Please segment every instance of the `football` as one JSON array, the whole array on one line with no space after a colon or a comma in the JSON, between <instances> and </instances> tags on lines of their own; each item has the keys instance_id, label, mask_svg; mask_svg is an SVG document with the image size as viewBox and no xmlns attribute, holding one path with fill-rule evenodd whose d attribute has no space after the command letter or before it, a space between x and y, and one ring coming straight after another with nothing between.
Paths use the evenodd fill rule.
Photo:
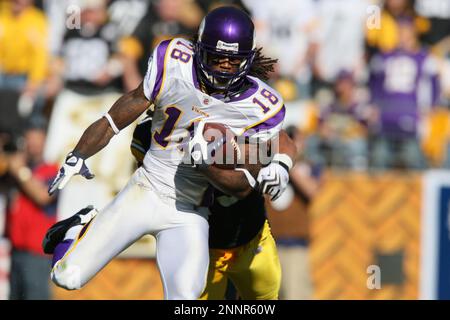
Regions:
<instances>
[{"instance_id":1,"label":"football","mask_svg":"<svg viewBox=\"0 0 450 320\"><path fill-rule=\"evenodd\" d=\"M213 161L212 165L218 168L228 170L233 170L238 167L248 169L251 174L256 177L262 165L261 165L259 157L259 145L255 144L248 144L237 137L228 126L220 123L206 123L204 129L203 133L205 140L209 143L214 143L219 139L223 143L219 143L219 147L215 148L211 155Z\"/></svg>"},{"instance_id":2,"label":"football","mask_svg":"<svg viewBox=\"0 0 450 320\"><path fill-rule=\"evenodd\" d=\"M229 127L223 124L219 123L206 123L204 128L203 135L206 141L210 144L214 143L217 147L212 150L211 156L213 161L212 165L222 169L232 170L235 169L238 163L241 158L241 151L237 142L237 139L235 135Z\"/></svg>"}]
</instances>

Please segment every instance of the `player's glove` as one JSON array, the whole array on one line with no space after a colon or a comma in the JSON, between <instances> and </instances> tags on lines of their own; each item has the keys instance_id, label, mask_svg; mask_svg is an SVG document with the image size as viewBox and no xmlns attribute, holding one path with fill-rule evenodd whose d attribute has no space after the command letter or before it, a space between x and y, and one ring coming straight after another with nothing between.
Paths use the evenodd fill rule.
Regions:
<instances>
[{"instance_id":1,"label":"player's glove","mask_svg":"<svg viewBox=\"0 0 450 320\"><path fill-rule=\"evenodd\" d=\"M271 201L278 199L288 186L289 178L289 171L292 166L292 162L290 158L286 155L281 154L277 154L269 165L260 169L257 180L259 187L260 192L267 194L271 197Z\"/></svg>"},{"instance_id":2,"label":"player's glove","mask_svg":"<svg viewBox=\"0 0 450 320\"><path fill-rule=\"evenodd\" d=\"M69 180L75 175L81 175L87 179L91 179L94 178L94 174L91 173L85 163L85 160L78 155L72 152L67 155L65 162L58 172L58 174L48 189L48 192L51 196L57 189L60 190L65 187Z\"/></svg>"},{"instance_id":3,"label":"player's glove","mask_svg":"<svg viewBox=\"0 0 450 320\"><path fill-rule=\"evenodd\" d=\"M206 160L207 148L207 142L204 138L203 134L205 123L203 120L200 120L195 127L194 133L188 144L188 151L190 155L193 164L200 164Z\"/></svg>"},{"instance_id":4,"label":"player's glove","mask_svg":"<svg viewBox=\"0 0 450 320\"><path fill-rule=\"evenodd\" d=\"M217 139L211 142L206 141L203 134L206 122L203 120L197 121L197 124L193 136L188 144L188 150L190 154L191 159L191 163L195 166L200 169L204 169L205 168L213 163L214 152L224 144L225 138L221 139Z\"/></svg>"}]
</instances>

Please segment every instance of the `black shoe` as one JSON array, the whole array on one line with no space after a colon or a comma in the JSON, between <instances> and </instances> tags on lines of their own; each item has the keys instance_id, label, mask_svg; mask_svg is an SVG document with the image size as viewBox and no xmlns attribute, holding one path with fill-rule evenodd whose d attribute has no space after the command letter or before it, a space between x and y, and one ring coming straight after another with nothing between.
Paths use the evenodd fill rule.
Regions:
<instances>
[{"instance_id":1,"label":"black shoe","mask_svg":"<svg viewBox=\"0 0 450 320\"><path fill-rule=\"evenodd\" d=\"M43 251L47 254L53 254L56 247L59 243L63 241L66 233L71 227L78 225L84 225L90 221L96 214L97 212L92 205L82 209L78 212L72 216L66 219L56 223L51 227L48 230L42 242Z\"/></svg>"}]
</instances>

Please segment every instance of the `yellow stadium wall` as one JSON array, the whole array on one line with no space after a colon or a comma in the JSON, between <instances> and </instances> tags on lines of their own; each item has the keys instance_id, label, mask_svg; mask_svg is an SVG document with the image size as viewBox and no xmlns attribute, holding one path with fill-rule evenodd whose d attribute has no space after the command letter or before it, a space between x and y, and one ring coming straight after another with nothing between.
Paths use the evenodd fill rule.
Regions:
<instances>
[{"instance_id":1,"label":"yellow stadium wall","mask_svg":"<svg viewBox=\"0 0 450 320\"><path fill-rule=\"evenodd\" d=\"M398 174L394 173L378 175L351 173L340 174L327 172L325 176L323 188L311 206L311 266L316 299L418 299L420 221L421 179L419 174ZM154 259L115 259L80 291L67 291L54 287L54 299L162 299L163 293L158 270ZM404 279L402 284L382 284L381 289L367 289L367 267L376 263L375 253L388 254L401 250L404 254L402 264Z\"/></svg>"},{"instance_id":2,"label":"yellow stadium wall","mask_svg":"<svg viewBox=\"0 0 450 320\"><path fill-rule=\"evenodd\" d=\"M315 298L320 299L418 299L420 228L421 186L421 174L398 174L394 173L378 175L359 174L355 173L335 174L328 173L323 188L311 207L311 265L315 287ZM377 263L375 253L389 255L399 251L403 252L402 268L403 272L403 282L399 284L382 284L381 289L368 290L367 283L368 278L367 267ZM383 279L383 270L381 270L381 279Z\"/></svg>"}]
</instances>

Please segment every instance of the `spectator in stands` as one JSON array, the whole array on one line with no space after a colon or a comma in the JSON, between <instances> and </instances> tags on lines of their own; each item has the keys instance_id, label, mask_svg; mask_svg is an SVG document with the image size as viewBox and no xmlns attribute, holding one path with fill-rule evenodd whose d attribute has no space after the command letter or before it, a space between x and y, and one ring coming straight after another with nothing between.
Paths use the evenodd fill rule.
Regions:
<instances>
[{"instance_id":1,"label":"spectator in stands","mask_svg":"<svg viewBox=\"0 0 450 320\"><path fill-rule=\"evenodd\" d=\"M366 10L371 1L367 0L343 0L339 1L331 0L318 0L318 27L317 31L318 35L317 41L318 41L317 53L314 59L314 70L316 83L320 86L321 83L332 86L331 84L341 70L348 70L354 73L356 79L361 79L366 67L364 60L364 31L367 14Z\"/></svg>"},{"instance_id":2,"label":"spectator in stands","mask_svg":"<svg viewBox=\"0 0 450 320\"><path fill-rule=\"evenodd\" d=\"M292 126L285 129L296 144L299 151L298 158L290 173L290 182L288 188L279 199L274 202L269 202L267 208L268 218L271 226L271 230L277 244L277 248L282 270L282 280L279 298L286 300L305 300L313 298L313 288L309 263L309 225L308 208L311 201L319 190L321 171L320 167L311 165L304 160L304 156L303 145L304 137L296 127Z\"/></svg>"},{"instance_id":3,"label":"spectator in stands","mask_svg":"<svg viewBox=\"0 0 450 320\"><path fill-rule=\"evenodd\" d=\"M247 7L243 1L241 0L194 0L198 5L201 9L202 11L206 13L218 7L223 6L235 6L243 10L248 14L250 15L250 13Z\"/></svg>"},{"instance_id":4,"label":"spectator in stands","mask_svg":"<svg viewBox=\"0 0 450 320\"><path fill-rule=\"evenodd\" d=\"M74 9L76 10L79 0L35 0L35 6L44 12L48 21L48 46L50 55L54 56L59 54L65 32L67 28L67 22L73 23L77 21Z\"/></svg>"},{"instance_id":5,"label":"spectator in stands","mask_svg":"<svg viewBox=\"0 0 450 320\"><path fill-rule=\"evenodd\" d=\"M52 55L57 56L60 54L66 31L71 28L76 28L79 20L77 16L78 8L86 7L86 5L93 5L98 0L36 0L36 4L45 12L48 18L49 28L49 46ZM108 0L106 4L107 8L107 14L108 18L106 24L103 28L103 34L104 38L111 42L116 41L119 37L130 35L135 29L138 23L147 12L150 0Z\"/></svg>"},{"instance_id":6,"label":"spectator in stands","mask_svg":"<svg viewBox=\"0 0 450 320\"><path fill-rule=\"evenodd\" d=\"M142 80L145 72L147 68L148 60L153 48L161 41L178 36L190 38L194 36L204 15L202 8L195 1L179 0L160 0L151 3L147 15L140 22L131 36L123 37L119 43L120 52L122 56L124 67L124 74L125 90L128 91L135 88Z\"/></svg>"},{"instance_id":7,"label":"spectator in stands","mask_svg":"<svg viewBox=\"0 0 450 320\"><path fill-rule=\"evenodd\" d=\"M438 67L442 92L442 103L439 107L428 120L425 129L425 135L423 143L424 151L428 161L435 167L441 167L450 168L450 114L449 110L450 102L450 0L415 0L415 8L420 15L426 17L430 22L430 27L427 33L421 35L421 39L425 45L431 46L431 50L438 60Z\"/></svg>"},{"instance_id":8,"label":"spectator in stands","mask_svg":"<svg viewBox=\"0 0 450 320\"><path fill-rule=\"evenodd\" d=\"M47 229L56 222L56 196L49 196L47 192L48 187L58 170L58 166L44 162L43 151L45 139L45 129L40 125L33 125L25 131L25 149L8 156L8 173L13 180L18 191L12 196L7 225L7 233L12 245L12 260L10 282L11 291L10 299L50 299L50 294L48 274L51 266L51 259L43 254L41 244Z\"/></svg>"},{"instance_id":9,"label":"spectator in stands","mask_svg":"<svg viewBox=\"0 0 450 320\"><path fill-rule=\"evenodd\" d=\"M421 39L423 43L429 45L434 46L439 43L445 39L450 39L450 0L415 0L415 7L418 13L429 20L429 29L422 35Z\"/></svg>"},{"instance_id":10,"label":"spectator in stands","mask_svg":"<svg viewBox=\"0 0 450 320\"><path fill-rule=\"evenodd\" d=\"M355 82L352 73L347 71L341 71L336 78L334 88L334 98L332 103L321 108L318 121L317 133L310 136L307 141L307 150L308 158L314 163L322 166L329 165L340 168L349 168L359 170L363 170L367 168L368 161L367 136L368 124L374 118L373 111L368 107L367 102L358 96Z\"/></svg>"},{"instance_id":11,"label":"spectator in stands","mask_svg":"<svg viewBox=\"0 0 450 320\"><path fill-rule=\"evenodd\" d=\"M430 28L427 33L423 34L421 38L424 44L430 46L433 53L438 59L441 83L444 97L448 105L450 102L450 0L432 0L434 1L416 0L415 5L419 13L430 20Z\"/></svg>"},{"instance_id":12,"label":"spectator in stands","mask_svg":"<svg viewBox=\"0 0 450 320\"><path fill-rule=\"evenodd\" d=\"M14 186L13 182L11 178L8 174L9 161L8 160L8 154L10 154L14 151L15 147L12 135L8 133L0 131L0 242L5 235L5 231L7 207L7 200L10 189Z\"/></svg>"},{"instance_id":13,"label":"spectator in stands","mask_svg":"<svg viewBox=\"0 0 450 320\"><path fill-rule=\"evenodd\" d=\"M375 53L379 51L386 52L394 50L398 47L400 38L399 31L399 22L406 19L410 19L415 26L418 33L420 34L426 32L429 28L429 24L428 20L422 17L418 16L413 4L413 0L385 0L381 16L381 20L378 28L367 29L366 37L366 41L369 57L370 57Z\"/></svg>"},{"instance_id":14,"label":"spectator in stands","mask_svg":"<svg viewBox=\"0 0 450 320\"><path fill-rule=\"evenodd\" d=\"M47 20L42 11L34 7L32 0L14 0L1 4L0 17L0 90L11 90L16 92L22 96L19 113L25 116L29 115L33 111L33 107L40 97L39 91L47 74L48 64L48 50L47 46L48 32Z\"/></svg>"},{"instance_id":15,"label":"spectator in stands","mask_svg":"<svg viewBox=\"0 0 450 320\"><path fill-rule=\"evenodd\" d=\"M429 167L438 168L443 167L450 168L450 114L448 105L442 104L444 105L439 105L425 121L422 141L422 148Z\"/></svg>"},{"instance_id":16,"label":"spectator in stands","mask_svg":"<svg viewBox=\"0 0 450 320\"><path fill-rule=\"evenodd\" d=\"M255 25L257 36L257 40L262 47L266 50L268 56L279 59L276 68L274 76L282 79L286 78L294 81L296 85L298 98L303 99L310 99L310 84L312 72L312 62L317 45L316 40L317 17L315 0L284 0L281 6L279 0L267 0L263 2L256 0L245 0L244 3L248 8L252 14Z\"/></svg>"},{"instance_id":17,"label":"spectator in stands","mask_svg":"<svg viewBox=\"0 0 450 320\"><path fill-rule=\"evenodd\" d=\"M372 102L379 112L379 121L378 126L375 130L372 148L372 157L373 165L377 168L385 168L395 166L420 169L424 167L424 162L419 142L419 125L437 103L440 97L440 89L437 66L435 60L426 49L422 48L417 38L417 33L413 21L406 19L399 23L398 29L399 39L399 46L395 50L375 55L371 62L369 84Z\"/></svg>"}]
</instances>

